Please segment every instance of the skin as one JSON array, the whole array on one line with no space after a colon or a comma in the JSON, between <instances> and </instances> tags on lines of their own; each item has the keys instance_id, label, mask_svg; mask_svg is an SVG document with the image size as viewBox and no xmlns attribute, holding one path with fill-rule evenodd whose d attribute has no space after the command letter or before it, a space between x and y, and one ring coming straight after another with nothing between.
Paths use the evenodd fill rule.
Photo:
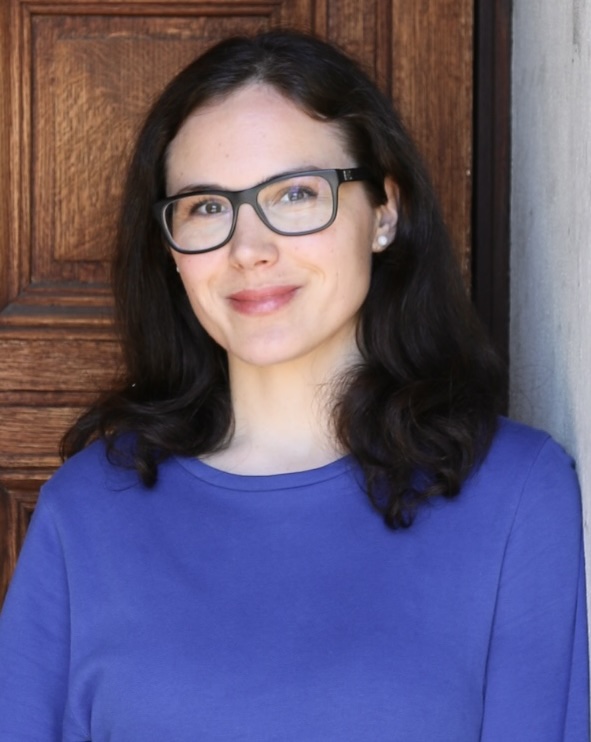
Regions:
<instances>
[{"instance_id":1,"label":"skin","mask_svg":"<svg viewBox=\"0 0 591 742\"><path fill-rule=\"evenodd\" d=\"M372 253L384 248L377 242L380 235L393 239L397 216L395 186L387 181L388 203L378 207L372 205L362 182L343 183L339 190L339 211L333 224L322 232L298 237L277 235L265 226L248 204L241 207L235 232L229 244L215 251L199 255L172 253L195 314L208 333L227 351L236 427L228 448L207 458L209 463L236 473L268 473L306 469L326 463L342 454L331 437L326 389L341 371L360 357L354 337L359 311L369 288ZM188 118L169 147L166 174L168 195L203 184L231 190L244 189L283 172L320 168L345 168L357 165L346 150L337 125L312 118L269 86L253 84L243 87L224 100L198 110Z\"/></svg>"}]
</instances>

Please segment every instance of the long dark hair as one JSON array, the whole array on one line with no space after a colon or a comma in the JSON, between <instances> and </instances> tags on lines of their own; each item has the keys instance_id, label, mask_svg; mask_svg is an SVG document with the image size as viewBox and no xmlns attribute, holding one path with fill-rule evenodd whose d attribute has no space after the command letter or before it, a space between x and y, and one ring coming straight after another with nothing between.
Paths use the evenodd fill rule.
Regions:
<instances>
[{"instance_id":1,"label":"long dark hair","mask_svg":"<svg viewBox=\"0 0 591 742\"><path fill-rule=\"evenodd\" d=\"M67 458L99 436L107 440L109 455L121 457L120 436L132 433L131 463L147 487L156 482L159 462L173 454L195 456L223 448L231 435L233 422L225 352L207 335L196 318L151 211L152 204L165 196L165 152L189 113L224 97L253 80L274 87L311 116L338 123L354 161L370 169L376 185L389 175L398 186L400 202L396 237L386 250L374 256L370 290L361 311L357 338L364 362L349 372L336 397L333 420L338 441L357 459L365 475L369 497L391 526L408 526L418 505L434 495L453 496L490 444L495 428L502 377L498 361L483 333L465 290L431 186L417 151L393 106L352 59L326 42L299 32L276 30L249 37L234 37L217 44L177 75L154 104L141 131L129 169L121 213L113 271L116 314L125 368L120 381L76 422L62 440L62 457ZM382 186L372 187L376 204L387 200Z\"/></svg>"}]
</instances>

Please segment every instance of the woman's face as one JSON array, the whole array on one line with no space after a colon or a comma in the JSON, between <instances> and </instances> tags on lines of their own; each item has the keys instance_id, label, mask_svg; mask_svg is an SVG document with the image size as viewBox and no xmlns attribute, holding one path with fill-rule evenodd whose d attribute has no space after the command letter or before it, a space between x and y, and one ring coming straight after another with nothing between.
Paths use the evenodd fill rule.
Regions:
<instances>
[{"instance_id":1,"label":"woman's face","mask_svg":"<svg viewBox=\"0 0 591 742\"><path fill-rule=\"evenodd\" d=\"M369 287L372 251L381 249L377 238L382 234L392 239L397 217L393 193L387 205L373 207L362 182L350 182L340 185L338 214L334 222L322 232L301 236L281 236L268 229L248 203L240 207L235 231L229 243L212 252L191 255L172 253L197 319L216 342L227 350L230 366L242 363L264 367L309 357L310 361L337 363L357 353L355 342L356 319ZM268 85L253 84L243 87L225 99L198 110L187 119L169 146L166 175L168 196L205 185L226 190L243 190L279 174L314 169L359 167L345 149L338 126L312 118Z\"/></svg>"}]
</instances>

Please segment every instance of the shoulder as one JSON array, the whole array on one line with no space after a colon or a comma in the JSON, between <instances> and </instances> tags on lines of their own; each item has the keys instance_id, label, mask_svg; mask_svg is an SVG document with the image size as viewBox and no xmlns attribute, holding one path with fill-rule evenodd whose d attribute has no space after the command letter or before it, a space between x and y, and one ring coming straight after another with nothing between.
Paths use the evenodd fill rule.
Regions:
<instances>
[{"instance_id":1,"label":"shoulder","mask_svg":"<svg viewBox=\"0 0 591 742\"><path fill-rule=\"evenodd\" d=\"M532 463L541 455L555 455L572 465L572 460L555 440L546 432L501 416L488 457L495 461L502 461L520 466L528 463Z\"/></svg>"},{"instance_id":2,"label":"shoulder","mask_svg":"<svg viewBox=\"0 0 591 742\"><path fill-rule=\"evenodd\" d=\"M548 433L507 419L502 417L488 453L469 479L465 488L488 503L489 508L503 507L507 514L515 518L528 518L534 509L540 518L545 515L557 525L562 521L580 522L581 500L574 460Z\"/></svg>"},{"instance_id":3,"label":"shoulder","mask_svg":"<svg viewBox=\"0 0 591 742\"><path fill-rule=\"evenodd\" d=\"M497 431L490 448L479 470L485 473L493 472L504 480L511 480L517 485L525 485L542 470L550 470L572 479L575 466L573 459L548 433L505 418L500 418Z\"/></svg>"},{"instance_id":4,"label":"shoulder","mask_svg":"<svg viewBox=\"0 0 591 742\"><path fill-rule=\"evenodd\" d=\"M74 504L94 499L96 495L102 495L110 493L118 493L135 489L144 489L135 470L125 464L124 454L129 448L129 442L116 450L123 452L123 457L116 452L110 454L104 440L97 440L69 459L60 467L43 487L41 491L40 504L48 503L54 508L68 508Z\"/></svg>"}]
</instances>

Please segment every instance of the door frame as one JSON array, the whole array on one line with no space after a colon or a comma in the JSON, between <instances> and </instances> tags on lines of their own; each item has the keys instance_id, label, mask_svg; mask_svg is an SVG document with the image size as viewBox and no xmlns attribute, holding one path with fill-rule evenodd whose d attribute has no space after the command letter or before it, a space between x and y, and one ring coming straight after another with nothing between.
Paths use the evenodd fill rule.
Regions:
<instances>
[{"instance_id":1,"label":"door frame","mask_svg":"<svg viewBox=\"0 0 591 742\"><path fill-rule=\"evenodd\" d=\"M475 0L474 56L474 131L472 225L472 296L477 309L507 369L509 360L509 311L511 159L511 100L512 0ZM504 407L508 402L508 378L505 382Z\"/></svg>"}]
</instances>

